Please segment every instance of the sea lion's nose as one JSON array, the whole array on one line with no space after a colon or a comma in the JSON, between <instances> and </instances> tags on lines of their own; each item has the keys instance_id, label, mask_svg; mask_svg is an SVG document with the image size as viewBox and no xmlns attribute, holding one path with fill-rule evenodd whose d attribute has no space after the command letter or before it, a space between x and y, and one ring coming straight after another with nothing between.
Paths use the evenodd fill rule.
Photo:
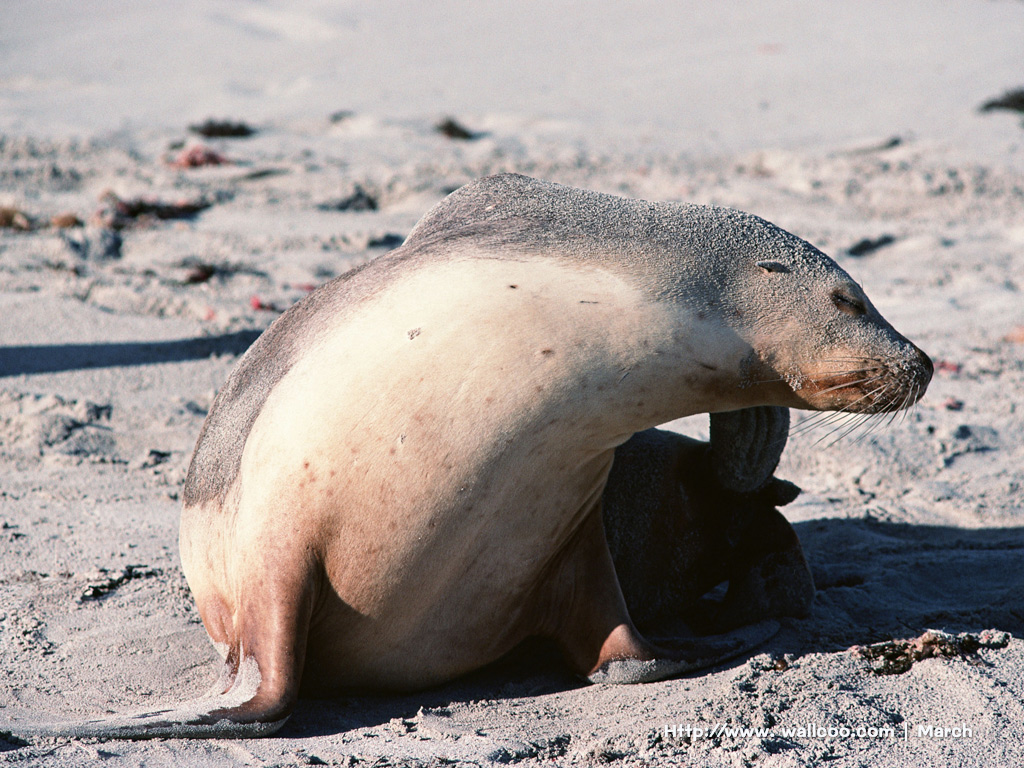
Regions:
<instances>
[{"instance_id":1,"label":"sea lion's nose","mask_svg":"<svg viewBox=\"0 0 1024 768\"><path fill-rule=\"evenodd\" d=\"M922 383L925 387L930 381L934 372L934 366L932 361L928 355L925 352L915 345L913 345L918 356L918 360L923 372L922 376L923 380Z\"/></svg>"}]
</instances>

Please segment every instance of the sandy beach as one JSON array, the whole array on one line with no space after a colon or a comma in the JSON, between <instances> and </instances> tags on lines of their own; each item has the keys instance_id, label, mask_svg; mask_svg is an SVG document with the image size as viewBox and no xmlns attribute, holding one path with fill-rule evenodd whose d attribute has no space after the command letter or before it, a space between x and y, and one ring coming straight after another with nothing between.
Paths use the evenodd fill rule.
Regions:
<instances>
[{"instance_id":1,"label":"sandy beach","mask_svg":"<svg viewBox=\"0 0 1024 768\"><path fill-rule=\"evenodd\" d=\"M808 0L720 8L698 4L526 4L513 11L456 0L431 3L189 1L157 8L126 2L18 7L0 32L0 724L58 721L147 708L200 695L215 681L219 664L180 570L177 533L184 475L205 414L239 356L282 311L324 282L400 245L420 216L448 193L477 177L503 170L630 197L728 206L758 214L820 247L859 281L885 318L933 357L937 372L923 401L887 423L807 425L798 411L778 474L804 490L785 510L801 540L819 592L807 619L785 619L780 633L750 654L700 674L638 686L587 686L530 650L450 685L416 694L303 700L283 730L266 740L0 741L0 765L433 765L1012 766L1024 760L1024 129L1020 110L981 107L1024 87L1024 2L975 0L954 6L905 0L826 8ZM211 119L250 127L249 136L204 136L192 129ZM673 429L707 438L706 415L672 424Z\"/></svg>"}]
</instances>

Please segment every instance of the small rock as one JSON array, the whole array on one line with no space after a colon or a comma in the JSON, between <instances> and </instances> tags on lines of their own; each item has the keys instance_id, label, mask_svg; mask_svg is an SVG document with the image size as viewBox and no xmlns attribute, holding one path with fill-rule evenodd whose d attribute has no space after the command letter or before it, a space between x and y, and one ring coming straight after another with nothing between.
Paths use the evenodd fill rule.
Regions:
<instances>
[{"instance_id":1,"label":"small rock","mask_svg":"<svg viewBox=\"0 0 1024 768\"><path fill-rule=\"evenodd\" d=\"M895 242L895 237L888 234L875 238L866 238L862 239L847 249L847 254L853 257L862 257L870 254L882 248Z\"/></svg>"},{"instance_id":2,"label":"small rock","mask_svg":"<svg viewBox=\"0 0 1024 768\"><path fill-rule=\"evenodd\" d=\"M196 263L191 265L183 279L183 283L190 285L206 283L217 271L215 266L207 263Z\"/></svg>"},{"instance_id":3,"label":"small rock","mask_svg":"<svg viewBox=\"0 0 1024 768\"><path fill-rule=\"evenodd\" d=\"M203 199L167 202L147 197L139 197L123 199L111 190L107 190L100 196L100 206L91 218L91 222L95 225L117 230L122 230L133 225L153 223L162 220L189 220L195 218L198 214L213 204Z\"/></svg>"},{"instance_id":4,"label":"small rock","mask_svg":"<svg viewBox=\"0 0 1024 768\"><path fill-rule=\"evenodd\" d=\"M190 131L208 138L242 138L254 135L256 130L243 122L234 122L227 120L218 120L208 119L202 123L188 126Z\"/></svg>"},{"instance_id":5,"label":"small rock","mask_svg":"<svg viewBox=\"0 0 1024 768\"><path fill-rule=\"evenodd\" d=\"M449 117L444 120L435 126L435 130L450 139L461 140L473 140L477 135L458 123L452 118Z\"/></svg>"},{"instance_id":6,"label":"small rock","mask_svg":"<svg viewBox=\"0 0 1024 768\"><path fill-rule=\"evenodd\" d=\"M86 586L78 598L78 602L83 602L100 599L124 584L134 579L158 576L162 574L162 570L144 565L128 565L116 572L112 572L105 568L101 568L89 578L95 582Z\"/></svg>"},{"instance_id":7,"label":"small rock","mask_svg":"<svg viewBox=\"0 0 1024 768\"><path fill-rule=\"evenodd\" d=\"M171 452L155 449L151 449L137 462L136 466L141 469L150 468L166 463L171 456Z\"/></svg>"},{"instance_id":8,"label":"small rock","mask_svg":"<svg viewBox=\"0 0 1024 768\"><path fill-rule=\"evenodd\" d=\"M382 235L370 237L367 243L367 247L372 248L387 248L392 249L401 246L404 242L405 238L400 235L393 233L386 233Z\"/></svg>"},{"instance_id":9,"label":"small rock","mask_svg":"<svg viewBox=\"0 0 1024 768\"><path fill-rule=\"evenodd\" d=\"M976 655L979 648L1002 648L1009 644L1010 634L994 630L987 630L979 634L965 633L954 635L938 630L928 630L916 638L888 641L866 646L853 646L849 651L870 661L873 673L880 675L892 675L905 673L918 661L933 658L961 658L971 663L982 663Z\"/></svg>"},{"instance_id":10,"label":"small rock","mask_svg":"<svg viewBox=\"0 0 1024 768\"><path fill-rule=\"evenodd\" d=\"M1018 88L1006 92L1000 97L989 100L982 104L978 111L987 112L997 110L1003 110L1020 112L1024 113L1024 88Z\"/></svg>"},{"instance_id":11,"label":"small rock","mask_svg":"<svg viewBox=\"0 0 1024 768\"><path fill-rule=\"evenodd\" d=\"M76 214L69 212L65 212L56 215L52 217L50 222L53 227L60 229L65 229L83 226L83 222Z\"/></svg>"},{"instance_id":12,"label":"small rock","mask_svg":"<svg viewBox=\"0 0 1024 768\"><path fill-rule=\"evenodd\" d=\"M0 207L0 228L4 228L13 229L19 231L28 231L32 229L32 224L31 220L24 212L12 207Z\"/></svg>"},{"instance_id":13,"label":"small rock","mask_svg":"<svg viewBox=\"0 0 1024 768\"><path fill-rule=\"evenodd\" d=\"M221 154L203 145L196 145L182 151L169 164L174 167L185 169L230 164L231 161Z\"/></svg>"},{"instance_id":14,"label":"small rock","mask_svg":"<svg viewBox=\"0 0 1024 768\"><path fill-rule=\"evenodd\" d=\"M263 301L257 294L250 297L250 305L253 310L258 311L270 311L277 312L281 311L275 304Z\"/></svg>"},{"instance_id":15,"label":"small rock","mask_svg":"<svg viewBox=\"0 0 1024 768\"><path fill-rule=\"evenodd\" d=\"M1024 344L1024 326L1017 326L1010 331L1003 339L1005 342L1020 344Z\"/></svg>"},{"instance_id":16,"label":"small rock","mask_svg":"<svg viewBox=\"0 0 1024 768\"><path fill-rule=\"evenodd\" d=\"M189 401L185 402L183 407L186 412L196 415L205 417L208 412L208 408L190 399Z\"/></svg>"},{"instance_id":17,"label":"small rock","mask_svg":"<svg viewBox=\"0 0 1024 768\"><path fill-rule=\"evenodd\" d=\"M940 458L940 466L944 468L951 466L959 457L974 453L981 453L996 450L1000 447L999 433L992 427L962 424L948 430L943 430L938 434L939 440L937 447Z\"/></svg>"},{"instance_id":18,"label":"small rock","mask_svg":"<svg viewBox=\"0 0 1024 768\"><path fill-rule=\"evenodd\" d=\"M85 261L99 262L120 259L123 240L120 234L113 229L90 226L78 231L61 233L65 243L74 254Z\"/></svg>"},{"instance_id":19,"label":"small rock","mask_svg":"<svg viewBox=\"0 0 1024 768\"><path fill-rule=\"evenodd\" d=\"M352 192L348 195L339 199L322 203L316 206L321 211L341 211L345 212L374 211L378 210L378 202L376 198L368 193L361 185L356 184Z\"/></svg>"},{"instance_id":20,"label":"small rock","mask_svg":"<svg viewBox=\"0 0 1024 768\"><path fill-rule=\"evenodd\" d=\"M992 629L988 629L978 633L978 640L981 646L988 648L999 649L1007 647L1013 636L1008 632Z\"/></svg>"}]
</instances>

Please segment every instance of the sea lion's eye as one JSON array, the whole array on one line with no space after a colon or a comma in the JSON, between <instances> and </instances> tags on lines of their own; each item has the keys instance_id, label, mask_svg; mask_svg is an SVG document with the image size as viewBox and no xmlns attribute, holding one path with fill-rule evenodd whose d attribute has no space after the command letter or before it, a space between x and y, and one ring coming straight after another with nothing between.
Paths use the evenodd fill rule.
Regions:
<instances>
[{"instance_id":1,"label":"sea lion's eye","mask_svg":"<svg viewBox=\"0 0 1024 768\"><path fill-rule=\"evenodd\" d=\"M788 267L780 262L772 261L758 261L755 265L766 273L787 273L790 271Z\"/></svg>"},{"instance_id":2,"label":"sea lion's eye","mask_svg":"<svg viewBox=\"0 0 1024 768\"><path fill-rule=\"evenodd\" d=\"M853 316L860 316L866 314L867 310L866 306L862 300L841 290L837 290L832 293L832 301L839 310L848 315Z\"/></svg>"}]
</instances>

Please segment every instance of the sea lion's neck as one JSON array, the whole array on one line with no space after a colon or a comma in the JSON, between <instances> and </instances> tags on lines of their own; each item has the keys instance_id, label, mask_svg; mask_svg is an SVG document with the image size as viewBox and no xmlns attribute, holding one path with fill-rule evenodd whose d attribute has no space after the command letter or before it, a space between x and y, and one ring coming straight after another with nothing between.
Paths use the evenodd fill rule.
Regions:
<instances>
[{"instance_id":1,"label":"sea lion's neck","mask_svg":"<svg viewBox=\"0 0 1024 768\"><path fill-rule=\"evenodd\" d=\"M330 381L361 398L388 396L388 408L372 408L377 417L389 411L396 422L427 410L444 422L511 434L557 418L561 429L601 446L618 444L635 431L681 416L706 411L723 402L723 387L736 388L742 346L728 328L698 309L689 315L676 304L650 300L632 282L601 267L563 262L551 257L505 257L499 258L466 258L428 263L412 271L380 295L367 300L347 322L322 337L317 350L305 356L318 362L308 375ZM356 386L342 386L355 375L363 382ZM293 375L303 377L301 361ZM374 386L364 384L367 377L375 378Z\"/></svg>"}]
</instances>

